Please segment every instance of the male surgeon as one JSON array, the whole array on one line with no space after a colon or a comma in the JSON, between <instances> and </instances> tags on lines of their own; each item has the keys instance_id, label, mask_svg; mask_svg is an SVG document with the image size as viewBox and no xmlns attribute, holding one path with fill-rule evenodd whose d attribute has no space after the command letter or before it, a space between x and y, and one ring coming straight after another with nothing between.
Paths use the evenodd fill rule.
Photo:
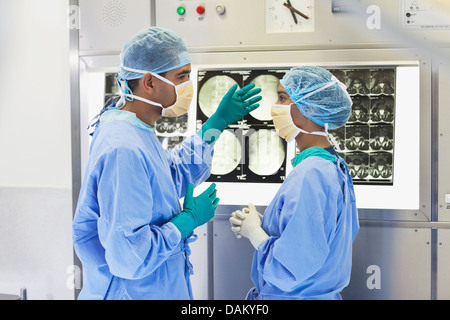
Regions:
<instances>
[{"instance_id":1,"label":"male surgeon","mask_svg":"<svg viewBox=\"0 0 450 320\"><path fill-rule=\"evenodd\" d=\"M127 42L121 52L121 65L118 79L122 93L119 103L113 102L103 109L96 124L90 149L90 156L80 193L73 223L73 239L76 252L83 265L83 287L78 299L193 299L190 281L192 266L189 260L189 243L195 240L194 229L212 219L219 201L214 184L198 196L193 195L193 189L209 177L213 152L213 143L228 125L234 123L258 107L260 89L249 86L237 91L237 86L232 87L222 100L216 111L197 133L169 152L163 149L154 132L154 122L162 117L177 117L187 113L193 94L193 86L190 80L191 64L190 57L182 40L170 30L154 27L142 31ZM183 207L179 203L179 198L184 198Z\"/></svg>"}]
</instances>

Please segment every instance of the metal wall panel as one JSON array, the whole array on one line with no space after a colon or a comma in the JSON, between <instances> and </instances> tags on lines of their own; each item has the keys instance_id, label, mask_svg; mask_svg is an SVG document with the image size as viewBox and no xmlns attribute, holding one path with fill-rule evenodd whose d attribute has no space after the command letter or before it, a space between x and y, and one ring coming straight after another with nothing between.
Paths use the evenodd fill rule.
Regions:
<instances>
[{"instance_id":1,"label":"metal wall panel","mask_svg":"<svg viewBox=\"0 0 450 320\"><path fill-rule=\"evenodd\" d=\"M248 291L253 285L250 277L253 255L255 250L249 241L245 238L237 239L231 229L228 219L232 211L225 215L216 216L213 224L213 300L241 300L245 298Z\"/></svg>"},{"instance_id":2,"label":"metal wall panel","mask_svg":"<svg viewBox=\"0 0 450 320\"><path fill-rule=\"evenodd\" d=\"M354 243L352 276L350 284L344 291L342 295L344 299L365 300L431 299L431 229L403 227L390 223L366 223L362 222L360 230Z\"/></svg>"},{"instance_id":3,"label":"metal wall panel","mask_svg":"<svg viewBox=\"0 0 450 320\"><path fill-rule=\"evenodd\" d=\"M151 13L150 0L94 0L79 0L80 12L80 33L79 42L81 55L101 54L111 52L119 53L126 41L142 29L150 27L151 23Z\"/></svg>"},{"instance_id":4,"label":"metal wall panel","mask_svg":"<svg viewBox=\"0 0 450 320\"><path fill-rule=\"evenodd\" d=\"M450 230L446 229L439 229L438 232L437 270L437 299L442 300L450 300Z\"/></svg>"},{"instance_id":5,"label":"metal wall panel","mask_svg":"<svg viewBox=\"0 0 450 320\"><path fill-rule=\"evenodd\" d=\"M447 51L448 59L440 62L439 74L438 101L439 112L438 116L439 120L438 135L439 146L438 151L438 193L437 197L438 205L438 213L439 221L450 221L450 199L445 199L450 197L450 128L449 124L450 118L450 91L447 89L450 88L450 51Z\"/></svg>"},{"instance_id":6,"label":"metal wall panel","mask_svg":"<svg viewBox=\"0 0 450 320\"><path fill-rule=\"evenodd\" d=\"M333 12L333 0L323 0L307 1L315 8L310 16L313 26L312 32L296 32L268 33L267 30L274 21L268 11L274 8L280 12L285 9L282 5L283 1L263 0L218 0L206 2L202 0L181 0L177 1L155 0L156 10L155 19L156 25L169 28L181 35L190 49L194 51L238 51L255 50L260 51L272 49L307 48L322 49L328 47L343 48L372 47L378 45L394 47L410 46L420 42L427 43L426 47L433 41L445 41L448 31L428 28L414 29L404 23L404 18L408 11L408 7L404 9L404 1L380 0L346 0L355 9L352 13ZM224 15L217 13L216 8L219 4L227 9ZM204 14L198 14L196 10L199 5L204 6L205 10ZM182 16L177 13L177 8L181 6L185 8L185 12ZM304 1L293 0L291 4L301 6Z\"/></svg>"},{"instance_id":7,"label":"metal wall panel","mask_svg":"<svg viewBox=\"0 0 450 320\"><path fill-rule=\"evenodd\" d=\"M350 285L341 293L344 300L427 300L431 298L432 280L431 274L432 270L431 253L432 247L431 228L413 228L409 225L404 226L400 223L368 223L363 221L357 237L354 243L352 275ZM217 300L225 299L236 300L243 299L250 288L254 286L251 281L250 274L254 249L246 239L237 239L231 231L226 212L235 210L241 207L226 206L221 208L221 214L217 215L213 223L214 232L210 241L213 242L213 265L212 270L213 292L211 298ZM440 288L441 297L447 297L450 293L444 285L450 281L450 273L446 272L440 280L443 284ZM441 271L449 268L450 260L443 253L440 267ZM450 234L446 234L446 240L450 239ZM440 249L445 250L445 246L441 245Z\"/></svg>"}]
</instances>

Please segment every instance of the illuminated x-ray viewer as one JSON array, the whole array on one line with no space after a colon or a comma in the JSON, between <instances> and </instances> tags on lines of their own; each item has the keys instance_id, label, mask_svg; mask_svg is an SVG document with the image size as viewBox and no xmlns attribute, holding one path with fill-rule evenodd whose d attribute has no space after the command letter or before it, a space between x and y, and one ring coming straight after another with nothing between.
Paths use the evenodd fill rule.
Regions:
<instances>
[{"instance_id":1,"label":"illuminated x-ray viewer","mask_svg":"<svg viewBox=\"0 0 450 320\"><path fill-rule=\"evenodd\" d=\"M359 68L357 69L336 69L330 70L341 82L345 83L353 101L352 113L346 126L332 132L339 142L343 157L349 166L350 174L355 184L374 184L393 185L394 147L395 114L396 88L396 68Z\"/></svg>"},{"instance_id":2,"label":"illuminated x-ray viewer","mask_svg":"<svg viewBox=\"0 0 450 320\"><path fill-rule=\"evenodd\" d=\"M287 154L287 145L275 132L270 113L271 106L277 99L277 90L279 81L288 70L252 70L198 71L198 98L197 119L199 127L211 116L230 87L237 83L240 88L252 82L262 89L263 100L260 107L237 124L231 126L219 139L216 144L210 181L237 182L282 182L286 176L286 164L294 155ZM346 161L355 184L393 185L394 156L395 96L396 68L363 68L355 69L329 69L338 79L346 85L353 101L353 108L351 116L346 126L332 132L339 143L342 151L341 155Z\"/></svg>"},{"instance_id":3,"label":"illuminated x-ray viewer","mask_svg":"<svg viewBox=\"0 0 450 320\"><path fill-rule=\"evenodd\" d=\"M240 88L252 82L262 90L261 106L236 124L226 129L215 145L215 152L212 164L212 174L209 181L232 182L264 182L281 183L286 177L286 163L295 156L288 154L287 143L276 134L270 112L271 106L277 99L277 90L280 80L289 69L246 70L198 71L197 125L199 127L214 113L223 97L232 86L237 83ZM396 68L366 68L329 69L338 79L346 85L353 101L352 114L346 126L332 132L339 144L342 151L341 155L346 161L355 184L386 185L393 185L396 90ZM161 118L155 124L155 131L164 148L171 149L183 141L187 135L188 114L175 119ZM106 74L105 83L105 101L111 97L120 95L120 90L115 81L117 74Z\"/></svg>"},{"instance_id":4,"label":"illuminated x-ray viewer","mask_svg":"<svg viewBox=\"0 0 450 320\"><path fill-rule=\"evenodd\" d=\"M206 71L198 71L198 95L197 122L198 128L213 114L219 105L222 98L233 85L237 84L241 88L251 83L262 89L263 99L260 103L260 107L252 112L238 123L228 127L215 144L210 181L227 182L256 182L279 183L283 182L286 176L286 142L279 137L275 130L271 116L271 106L277 99L277 91L280 80L287 70L240 70Z\"/></svg>"}]
</instances>

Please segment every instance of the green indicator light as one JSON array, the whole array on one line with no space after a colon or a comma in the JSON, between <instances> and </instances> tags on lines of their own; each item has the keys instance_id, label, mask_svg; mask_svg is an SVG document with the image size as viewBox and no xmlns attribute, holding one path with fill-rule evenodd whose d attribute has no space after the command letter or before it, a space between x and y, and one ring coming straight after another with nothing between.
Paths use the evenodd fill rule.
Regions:
<instances>
[{"instance_id":1,"label":"green indicator light","mask_svg":"<svg viewBox=\"0 0 450 320\"><path fill-rule=\"evenodd\" d=\"M180 15L184 15L186 10L185 9L183 6L181 6L177 8L177 13Z\"/></svg>"}]
</instances>

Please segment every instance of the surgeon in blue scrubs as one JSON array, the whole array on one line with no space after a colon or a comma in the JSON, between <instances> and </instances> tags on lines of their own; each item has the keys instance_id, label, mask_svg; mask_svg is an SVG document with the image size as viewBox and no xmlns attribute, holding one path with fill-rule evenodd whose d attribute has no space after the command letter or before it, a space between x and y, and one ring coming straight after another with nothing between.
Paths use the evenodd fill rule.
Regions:
<instances>
[{"instance_id":1,"label":"surgeon in blue scrubs","mask_svg":"<svg viewBox=\"0 0 450 320\"><path fill-rule=\"evenodd\" d=\"M328 130L344 126L351 114L352 101L344 85L324 68L306 66L292 69L281 79L278 91L278 100L272 108L272 115L275 127L282 138L291 141L295 140L300 152L292 161L293 170L288 176L271 202L262 215L258 213L254 205L250 204L247 208L233 212L230 220L232 228L238 238L244 237L249 239L255 249L251 274L255 287L248 292L247 299L319 299L336 300L341 299L340 292L349 284L352 261L352 245L359 229L358 217L353 186L347 165L334 149L330 142L337 148L340 148Z\"/></svg>"},{"instance_id":2,"label":"surgeon in blue scrubs","mask_svg":"<svg viewBox=\"0 0 450 320\"><path fill-rule=\"evenodd\" d=\"M187 113L193 94L193 86L190 80L191 62L186 48L182 40L170 30L159 28L149 28L139 33L127 42L122 50L120 72L118 79L122 93L119 102L110 101L101 112L95 124L88 162L73 223L73 238L75 250L83 265L83 286L78 299L193 299L190 281L192 266L189 260L189 243L195 240L194 229L212 219L219 200L214 183L197 197L193 195L194 188L207 179L210 173L214 142L225 128L258 107L260 89L248 86L237 91L237 86L232 87L225 96L214 113L197 134L188 138L178 147L169 152L163 149L155 134L153 125L161 116L177 117ZM184 198L182 207L179 198Z\"/></svg>"}]
</instances>

